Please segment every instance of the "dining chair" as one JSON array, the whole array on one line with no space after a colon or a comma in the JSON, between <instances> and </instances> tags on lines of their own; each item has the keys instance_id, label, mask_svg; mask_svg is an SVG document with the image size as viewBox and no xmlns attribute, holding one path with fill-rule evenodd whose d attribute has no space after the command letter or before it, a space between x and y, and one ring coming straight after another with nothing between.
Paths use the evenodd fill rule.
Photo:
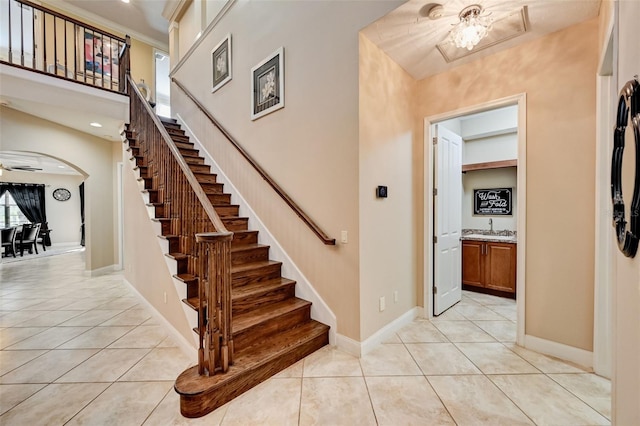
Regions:
<instances>
[{"instance_id":1,"label":"dining chair","mask_svg":"<svg viewBox=\"0 0 640 426\"><path fill-rule=\"evenodd\" d=\"M18 243L18 247L20 250L20 256L23 256L24 250L27 249L30 254L35 250L35 253L38 254L37 245L36 243L41 224L37 223L35 224L24 224L23 227L20 242Z\"/></svg>"},{"instance_id":2,"label":"dining chair","mask_svg":"<svg viewBox=\"0 0 640 426\"><path fill-rule=\"evenodd\" d=\"M4 250L3 256L7 258L10 253L15 259L16 255L16 239L18 227L12 227L8 228L2 230L1 245Z\"/></svg>"}]
</instances>

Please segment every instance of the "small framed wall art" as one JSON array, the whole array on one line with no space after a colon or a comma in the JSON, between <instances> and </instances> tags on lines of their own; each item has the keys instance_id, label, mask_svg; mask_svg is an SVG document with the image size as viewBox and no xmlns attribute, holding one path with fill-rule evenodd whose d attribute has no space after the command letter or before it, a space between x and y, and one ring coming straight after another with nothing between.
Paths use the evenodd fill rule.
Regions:
<instances>
[{"instance_id":1,"label":"small framed wall art","mask_svg":"<svg viewBox=\"0 0 640 426\"><path fill-rule=\"evenodd\" d=\"M281 47L274 52L258 64L252 68L251 72L252 106L251 119L254 120L284 107L284 48Z\"/></svg>"},{"instance_id":2,"label":"small framed wall art","mask_svg":"<svg viewBox=\"0 0 640 426\"><path fill-rule=\"evenodd\" d=\"M227 34L225 38L213 48L211 52L212 72L212 87L211 92L213 93L219 89L232 79L232 59L231 38L231 34Z\"/></svg>"}]
</instances>

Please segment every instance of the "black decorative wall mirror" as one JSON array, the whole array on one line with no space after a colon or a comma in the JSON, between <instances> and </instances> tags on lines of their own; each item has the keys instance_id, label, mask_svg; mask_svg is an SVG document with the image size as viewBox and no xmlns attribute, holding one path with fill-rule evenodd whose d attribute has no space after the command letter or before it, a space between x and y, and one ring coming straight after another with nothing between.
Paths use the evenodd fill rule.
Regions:
<instances>
[{"instance_id":1,"label":"black decorative wall mirror","mask_svg":"<svg viewBox=\"0 0 640 426\"><path fill-rule=\"evenodd\" d=\"M640 160L640 84L637 76L632 80L628 81L621 90L617 110L616 126L614 130L614 143L612 157L611 184L613 211L613 225L616 230L617 240L619 248L626 257L634 257L637 253L640 234L640 178L639 174ZM629 214L629 223L627 223L626 216L625 201L623 197L623 181L626 191L631 183L633 187L633 193L628 210ZM632 156L627 156L627 160L623 162L623 156L626 138L635 141L635 146L630 146ZM623 163L627 164L623 170Z\"/></svg>"}]
</instances>

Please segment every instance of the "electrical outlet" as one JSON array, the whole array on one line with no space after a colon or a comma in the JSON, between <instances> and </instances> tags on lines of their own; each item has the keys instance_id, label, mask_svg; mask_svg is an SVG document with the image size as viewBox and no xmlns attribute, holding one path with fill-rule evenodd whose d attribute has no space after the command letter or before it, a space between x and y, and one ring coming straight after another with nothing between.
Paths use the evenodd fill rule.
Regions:
<instances>
[{"instance_id":1,"label":"electrical outlet","mask_svg":"<svg viewBox=\"0 0 640 426\"><path fill-rule=\"evenodd\" d=\"M166 305L167 301L167 294L168 293L164 292L164 302Z\"/></svg>"},{"instance_id":2,"label":"electrical outlet","mask_svg":"<svg viewBox=\"0 0 640 426\"><path fill-rule=\"evenodd\" d=\"M345 244L348 243L348 232L346 231L341 231L341 243Z\"/></svg>"},{"instance_id":3,"label":"electrical outlet","mask_svg":"<svg viewBox=\"0 0 640 426\"><path fill-rule=\"evenodd\" d=\"M397 303L398 301L398 291L394 291L393 295L394 301L394 303Z\"/></svg>"},{"instance_id":4,"label":"electrical outlet","mask_svg":"<svg viewBox=\"0 0 640 426\"><path fill-rule=\"evenodd\" d=\"M379 300L379 311L381 312L385 310L386 306L385 298L383 295Z\"/></svg>"}]
</instances>

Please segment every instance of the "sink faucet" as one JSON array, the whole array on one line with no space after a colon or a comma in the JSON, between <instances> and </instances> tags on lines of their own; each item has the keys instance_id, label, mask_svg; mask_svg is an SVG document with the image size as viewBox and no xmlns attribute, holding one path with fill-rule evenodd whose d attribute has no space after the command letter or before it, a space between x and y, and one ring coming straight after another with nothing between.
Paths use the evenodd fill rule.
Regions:
<instances>
[{"instance_id":1,"label":"sink faucet","mask_svg":"<svg viewBox=\"0 0 640 426\"><path fill-rule=\"evenodd\" d=\"M490 234L493 234L494 233L493 226L493 221L491 217L489 220L490 230Z\"/></svg>"}]
</instances>

